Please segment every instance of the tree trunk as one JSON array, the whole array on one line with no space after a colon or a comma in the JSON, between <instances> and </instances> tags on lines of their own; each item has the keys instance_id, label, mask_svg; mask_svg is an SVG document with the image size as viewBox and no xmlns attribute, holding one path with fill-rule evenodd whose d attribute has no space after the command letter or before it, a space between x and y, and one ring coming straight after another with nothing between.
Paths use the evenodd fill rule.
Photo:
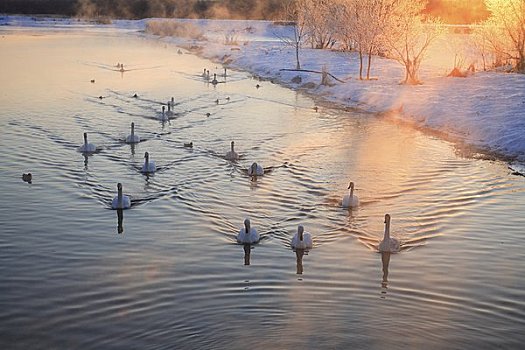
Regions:
<instances>
[{"instance_id":1,"label":"tree trunk","mask_svg":"<svg viewBox=\"0 0 525 350\"><path fill-rule=\"evenodd\" d=\"M369 80L370 78L371 63L372 59L372 49L370 49L368 53L368 59L367 74L366 79Z\"/></svg>"},{"instance_id":2,"label":"tree trunk","mask_svg":"<svg viewBox=\"0 0 525 350\"><path fill-rule=\"evenodd\" d=\"M296 69L301 69L299 58L299 47L300 43L296 43Z\"/></svg>"},{"instance_id":3,"label":"tree trunk","mask_svg":"<svg viewBox=\"0 0 525 350\"><path fill-rule=\"evenodd\" d=\"M525 73L525 56L524 52L519 52L519 59L517 65L517 71L523 73Z\"/></svg>"},{"instance_id":4,"label":"tree trunk","mask_svg":"<svg viewBox=\"0 0 525 350\"><path fill-rule=\"evenodd\" d=\"M363 80L362 76L363 68L363 53L361 49L359 49L359 58L360 62L359 75L359 79L362 80Z\"/></svg>"}]
</instances>

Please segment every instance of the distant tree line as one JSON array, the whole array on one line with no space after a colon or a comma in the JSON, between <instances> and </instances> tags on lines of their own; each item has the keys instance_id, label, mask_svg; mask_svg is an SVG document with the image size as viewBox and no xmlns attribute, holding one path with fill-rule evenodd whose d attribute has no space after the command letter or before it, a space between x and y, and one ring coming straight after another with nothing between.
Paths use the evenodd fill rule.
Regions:
<instances>
[{"instance_id":1,"label":"distant tree line","mask_svg":"<svg viewBox=\"0 0 525 350\"><path fill-rule=\"evenodd\" d=\"M50 14L96 18L131 19L136 19L156 17L199 18L251 19L265 19L272 20L279 19L283 6L288 0L0 0L0 13L11 14Z\"/></svg>"},{"instance_id":2,"label":"distant tree line","mask_svg":"<svg viewBox=\"0 0 525 350\"><path fill-rule=\"evenodd\" d=\"M51 14L73 16L138 19L154 17L199 18L257 19L273 20L282 18L283 10L292 0L0 0L0 13L23 14ZM486 8L483 0L468 0L462 1L440 0L429 0L424 12L435 17L439 17L446 23L473 23L486 19L489 13Z\"/></svg>"}]
</instances>

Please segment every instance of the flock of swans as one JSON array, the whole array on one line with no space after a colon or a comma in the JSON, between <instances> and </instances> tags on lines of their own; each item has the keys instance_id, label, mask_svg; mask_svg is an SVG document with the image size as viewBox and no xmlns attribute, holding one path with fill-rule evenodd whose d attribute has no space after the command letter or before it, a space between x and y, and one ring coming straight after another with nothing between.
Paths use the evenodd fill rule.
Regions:
<instances>
[{"instance_id":1,"label":"flock of swans","mask_svg":"<svg viewBox=\"0 0 525 350\"><path fill-rule=\"evenodd\" d=\"M385 228L383 239L378 246L378 252L398 252L400 247L399 240L390 236L390 224L391 216L386 213L384 222ZM296 250L308 250L313 248L313 242L311 234L304 231L304 227L300 224L290 243L291 247ZM251 226L251 221L246 217L243 226L236 237L238 243L245 244L255 244L261 239L255 228ZM129 196L123 194L122 183L117 183L117 195L113 198L111 208L122 210L131 208L131 201ZM348 188L348 193L342 197L341 207L348 209L353 209L359 207L359 199L354 193L354 183L350 182ZM149 153L145 151L144 158L144 163L141 169L141 173L146 174L153 174L156 170L156 165L154 161L150 159ZM172 110L175 105L173 96L168 102L166 112L166 106L162 105L162 113L159 114L159 120L166 121L175 113ZM78 149L81 153L88 154L95 153L97 149L95 145L88 142L88 133L83 133L84 143ZM255 162L245 171L251 178L264 175L264 169L262 165ZM130 134L125 138L125 142L131 144L139 143L141 139L139 135L135 134L135 125L132 121ZM224 156L226 160L234 162L239 160L239 155L234 148L235 143L231 140L230 149ZM209 80L210 75L208 70L204 69L202 76ZM218 83L216 73L211 83L214 85ZM183 144L186 147L193 147L193 142Z\"/></svg>"}]
</instances>

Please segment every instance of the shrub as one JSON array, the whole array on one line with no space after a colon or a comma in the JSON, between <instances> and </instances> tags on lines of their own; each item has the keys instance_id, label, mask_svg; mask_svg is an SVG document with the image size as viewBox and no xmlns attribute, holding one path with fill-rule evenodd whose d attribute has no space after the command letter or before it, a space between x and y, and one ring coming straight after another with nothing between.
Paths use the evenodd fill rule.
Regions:
<instances>
[{"instance_id":1,"label":"shrub","mask_svg":"<svg viewBox=\"0 0 525 350\"><path fill-rule=\"evenodd\" d=\"M145 29L146 33L155 35L164 36L168 36L189 38L199 40L204 40L205 38L203 33L197 26L190 23L181 23L176 21L170 20L151 20L146 23Z\"/></svg>"}]
</instances>

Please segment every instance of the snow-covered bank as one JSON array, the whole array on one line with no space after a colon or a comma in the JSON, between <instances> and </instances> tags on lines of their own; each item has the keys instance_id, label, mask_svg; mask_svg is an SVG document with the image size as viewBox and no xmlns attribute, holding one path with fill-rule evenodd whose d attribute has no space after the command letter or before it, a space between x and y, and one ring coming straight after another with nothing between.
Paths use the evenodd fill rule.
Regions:
<instances>
[{"instance_id":1,"label":"snow-covered bank","mask_svg":"<svg viewBox=\"0 0 525 350\"><path fill-rule=\"evenodd\" d=\"M233 68L249 71L253 74L295 89L302 89L310 94L340 106L356 108L375 113L388 112L389 116L421 127L433 129L457 141L525 163L525 75L490 72L477 72L468 78L449 78L445 76L453 67L454 53L447 49L447 38L437 43L431 51L428 60L423 63L421 75L424 85L408 86L398 84L404 77L403 68L395 61L376 57L371 72L377 79L366 81L358 81L358 58L356 54L325 50L303 49L301 53L302 69L321 71L325 65L329 72L345 83L332 80L330 86L320 86L321 76L317 74L279 70L285 68L295 68L294 49L283 44L277 38L291 34L290 28L264 21L175 20L199 28L208 40L199 42L191 38L162 38ZM146 20L138 21L114 21L109 27L141 31L145 27ZM22 17L16 17L16 26L35 26L36 21ZM10 23L9 17L1 17L0 24ZM225 45L227 35L236 45ZM45 26L46 21L38 20L38 26ZM469 57L469 63L476 63L474 57ZM107 27L90 23L89 26Z\"/></svg>"},{"instance_id":2,"label":"snow-covered bank","mask_svg":"<svg viewBox=\"0 0 525 350\"><path fill-rule=\"evenodd\" d=\"M437 43L430 53L428 60L423 63L421 75L424 84L417 86L399 85L404 76L403 67L396 62L382 58L375 58L372 73L377 79L366 81L357 80L359 67L357 54L304 48L301 52L302 69L321 71L325 65L329 72L345 83L332 80L330 86L320 85L321 75L279 70L285 68L295 68L294 48L284 46L276 37L286 35L289 28L269 22L237 21L206 21L200 20L191 22L201 27L208 37L207 43L178 38L169 40L186 47L199 46L201 55L224 63L232 67L249 71L256 75L295 89L303 89L314 96L345 107L350 107L376 113L390 112L389 116L421 127L433 129L454 140L525 163L525 75L493 72L478 72L467 78L445 77L453 68L454 53L447 49L446 38ZM238 45L224 45L226 33L236 29ZM300 83L292 82L298 75L301 79Z\"/></svg>"}]
</instances>

